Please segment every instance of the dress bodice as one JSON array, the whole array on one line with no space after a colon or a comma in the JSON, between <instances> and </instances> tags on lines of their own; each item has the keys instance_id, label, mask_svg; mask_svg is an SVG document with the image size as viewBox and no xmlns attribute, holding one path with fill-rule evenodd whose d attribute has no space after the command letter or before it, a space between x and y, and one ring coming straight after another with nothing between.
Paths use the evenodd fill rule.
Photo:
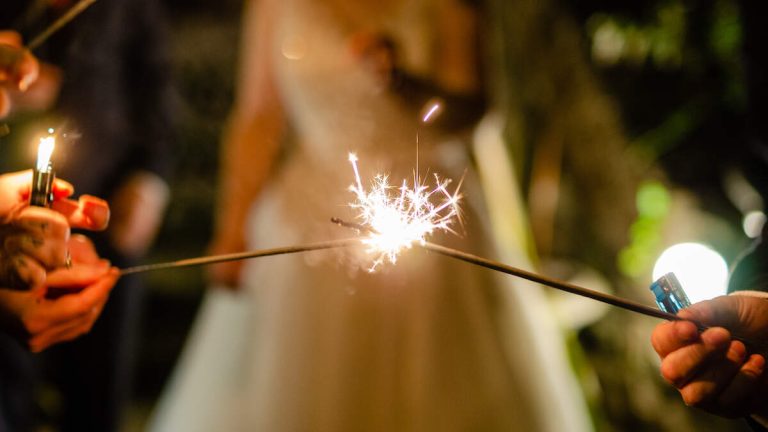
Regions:
<instances>
[{"instance_id":1,"label":"dress bodice","mask_svg":"<svg viewBox=\"0 0 768 432\"><path fill-rule=\"evenodd\" d=\"M376 77L351 53L350 40L358 32L374 32L385 35L396 44L398 66L418 75L428 77L432 69L431 43L434 33L430 20L425 18L428 8L428 0L398 1L378 14L372 5L371 15L361 15L362 11L346 12L343 7L348 1L322 2L303 0L282 1L272 46L276 77L285 106L300 139L299 145L315 161L333 166L344 160L349 150L376 160L377 168L408 174L414 165L416 150L416 133L421 133L416 109L403 109L403 102L378 83ZM327 2L337 6L328 8Z\"/></svg>"}]
</instances>

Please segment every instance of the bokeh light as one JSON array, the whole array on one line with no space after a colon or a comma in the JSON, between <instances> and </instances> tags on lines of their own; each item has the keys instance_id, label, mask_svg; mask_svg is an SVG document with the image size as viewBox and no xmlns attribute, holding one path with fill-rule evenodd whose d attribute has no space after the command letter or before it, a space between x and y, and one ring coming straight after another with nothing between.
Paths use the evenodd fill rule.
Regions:
<instances>
[{"instance_id":1,"label":"bokeh light","mask_svg":"<svg viewBox=\"0 0 768 432\"><path fill-rule=\"evenodd\" d=\"M672 246L665 250L658 258L653 270L653 276L654 280L669 272L674 272L692 303L717 297L726 293L728 272L727 264L720 254L707 246L697 243L681 243Z\"/></svg>"},{"instance_id":2,"label":"bokeh light","mask_svg":"<svg viewBox=\"0 0 768 432\"><path fill-rule=\"evenodd\" d=\"M750 238L757 238L760 234L766 221L766 215L761 211L753 211L746 214L743 219L742 224L743 229L746 235Z\"/></svg>"}]
</instances>

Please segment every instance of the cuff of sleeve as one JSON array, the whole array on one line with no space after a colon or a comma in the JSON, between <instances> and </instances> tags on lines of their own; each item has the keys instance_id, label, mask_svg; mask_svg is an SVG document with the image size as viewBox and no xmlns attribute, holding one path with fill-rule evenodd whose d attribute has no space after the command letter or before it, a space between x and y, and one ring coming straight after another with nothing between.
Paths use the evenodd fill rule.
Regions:
<instances>
[{"instance_id":1,"label":"cuff of sleeve","mask_svg":"<svg viewBox=\"0 0 768 432\"><path fill-rule=\"evenodd\" d=\"M745 290L741 291L735 291L727 295L740 295L747 296L764 298L768 299L768 292L752 290Z\"/></svg>"}]
</instances>

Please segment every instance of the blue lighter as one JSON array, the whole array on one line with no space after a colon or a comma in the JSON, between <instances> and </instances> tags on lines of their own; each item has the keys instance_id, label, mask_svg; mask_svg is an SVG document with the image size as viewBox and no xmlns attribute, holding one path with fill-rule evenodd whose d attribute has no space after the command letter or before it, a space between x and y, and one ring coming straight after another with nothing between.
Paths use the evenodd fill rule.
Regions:
<instances>
[{"instance_id":1,"label":"blue lighter","mask_svg":"<svg viewBox=\"0 0 768 432\"><path fill-rule=\"evenodd\" d=\"M689 306L691 303L674 273L670 272L662 276L650 285L650 289L654 294L656 303L661 310L670 313L675 314L680 310Z\"/></svg>"}]
</instances>

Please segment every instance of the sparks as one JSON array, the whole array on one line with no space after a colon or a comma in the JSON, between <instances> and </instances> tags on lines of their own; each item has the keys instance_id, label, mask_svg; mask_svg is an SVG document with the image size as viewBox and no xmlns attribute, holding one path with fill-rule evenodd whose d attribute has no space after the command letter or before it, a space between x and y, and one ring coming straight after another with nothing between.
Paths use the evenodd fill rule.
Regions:
<instances>
[{"instance_id":1,"label":"sparks","mask_svg":"<svg viewBox=\"0 0 768 432\"><path fill-rule=\"evenodd\" d=\"M451 224L460 217L460 209L458 203L461 197L459 191L460 183L452 193L447 190L451 179L441 179L434 174L435 185L430 189L416 174L411 188L405 179L399 187L390 184L387 175L376 175L369 192L363 188L357 165L357 157L350 153L349 160L355 173L355 184L348 189L355 194L357 200L349 205L358 211L357 218L361 227L368 231L368 236L361 241L369 247L368 252L379 254L369 271L373 271L386 260L395 264L398 254L404 249L410 248L414 242L424 245L427 236L438 230L453 232Z\"/></svg>"},{"instance_id":2,"label":"sparks","mask_svg":"<svg viewBox=\"0 0 768 432\"><path fill-rule=\"evenodd\" d=\"M426 123L430 121L431 117L442 107L439 103L434 103L428 110L426 113L423 117L422 121Z\"/></svg>"}]
</instances>

